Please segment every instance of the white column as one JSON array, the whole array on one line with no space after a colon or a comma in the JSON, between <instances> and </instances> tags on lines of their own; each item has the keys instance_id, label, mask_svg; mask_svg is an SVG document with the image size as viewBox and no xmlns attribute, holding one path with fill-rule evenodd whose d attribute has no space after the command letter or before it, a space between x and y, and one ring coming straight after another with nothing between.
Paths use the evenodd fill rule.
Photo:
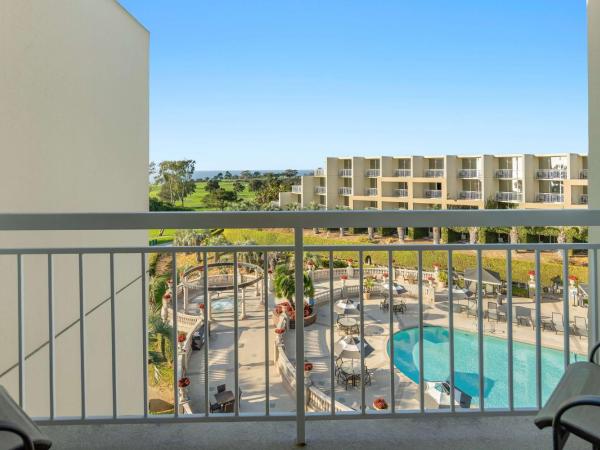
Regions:
<instances>
[{"instance_id":1,"label":"white column","mask_svg":"<svg viewBox=\"0 0 600 450\"><path fill-rule=\"evenodd\" d=\"M588 190L589 194L588 203L590 209L600 209L600 195L593 194L600 192L600 146L600 0L587 0L588 26L588 128L589 138L588 181L589 185ZM590 328L590 343L597 341L599 337L598 328L598 321L600 317L598 313L598 292L596 291L596 298L590 298L589 318ZM590 289L599 285L593 281L598 279L598 265L590 259ZM589 234L589 242L594 243L600 242L600 227L590 227Z\"/></svg>"}]
</instances>

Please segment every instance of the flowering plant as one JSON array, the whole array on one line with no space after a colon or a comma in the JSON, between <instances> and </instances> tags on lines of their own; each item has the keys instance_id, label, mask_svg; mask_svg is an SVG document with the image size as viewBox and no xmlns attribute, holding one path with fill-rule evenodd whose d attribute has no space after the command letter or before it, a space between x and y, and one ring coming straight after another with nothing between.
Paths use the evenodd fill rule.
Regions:
<instances>
[{"instance_id":1,"label":"flowering plant","mask_svg":"<svg viewBox=\"0 0 600 450\"><path fill-rule=\"evenodd\" d=\"M385 272L384 271L383 276L384 278L388 278L389 277L389 273Z\"/></svg>"},{"instance_id":2,"label":"flowering plant","mask_svg":"<svg viewBox=\"0 0 600 450\"><path fill-rule=\"evenodd\" d=\"M340 278L342 280L347 280L348 278L348 276L346 275L341 275Z\"/></svg>"},{"instance_id":3,"label":"flowering plant","mask_svg":"<svg viewBox=\"0 0 600 450\"><path fill-rule=\"evenodd\" d=\"M571 281L577 281L578 279L578 277L574 275L569 275L568 279Z\"/></svg>"},{"instance_id":4,"label":"flowering plant","mask_svg":"<svg viewBox=\"0 0 600 450\"><path fill-rule=\"evenodd\" d=\"M309 362L305 362L304 365L304 371L307 372L312 371L313 369L313 364Z\"/></svg>"},{"instance_id":5,"label":"flowering plant","mask_svg":"<svg viewBox=\"0 0 600 450\"><path fill-rule=\"evenodd\" d=\"M427 281L434 281L434 277L430 275L427 277Z\"/></svg>"},{"instance_id":6,"label":"flowering plant","mask_svg":"<svg viewBox=\"0 0 600 450\"><path fill-rule=\"evenodd\" d=\"M168 292L167 292L163 295L163 299L168 300L172 299L171 298L171 294Z\"/></svg>"},{"instance_id":7,"label":"flowering plant","mask_svg":"<svg viewBox=\"0 0 600 450\"><path fill-rule=\"evenodd\" d=\"M529 276L532 277L536 275L535 271L533 270L529 270L528 273Z\"/></svg>"},{"instance_id":8,"label":"flowering plant","mask_svg":"<svg viewBox=\"0 0 600 450\"><path fill-rule=\"evenodd\" d=\"M373 403L374 407L377 409L387 409L388 407L388 405L384 398L383 398L379 397L381 398L376 398Z\"/></svg>"},{"instance_id":9,"label":"flowering plant","mask_svg":"<svg viewBox=\"0 0 600 450\"><path fill-rule=\"evenodd\" d=\"M178 385L180 388L184 388L190 385L190 379L187 377L183 377L178 380Z\"/></svg>"},{"instance_id":10,"label":"flowering plant","mask_svg":"<svg viewBox=\"0 0 600 450\"><path fill-rule=\"evenodd\" d=\"M186 338L186 334L184 333L179 333L178 336L177 340L180 344L181 343L185 342Z\"/></svg>"},{"instance_id":11,"label":"flowering plant","mask_svg":"<svg viewBox=\"0 0 600 450\"><path fill-rule=\"evenodd\" d=\"M205 307L204 303L202 303L198 305L198 308L202 310L206 309L205 308Z\"/></svg>"},{"instance_id":12,"label":"flowering plant","mask_svg":"<svg viewBox=\"0 0 600 450\"><path fill-rule=\"evenodd\" d=\"M285 328L277 328L276 327L275 332L277 335L281 335L286 332Z\"/></svg>"}]
</instances>

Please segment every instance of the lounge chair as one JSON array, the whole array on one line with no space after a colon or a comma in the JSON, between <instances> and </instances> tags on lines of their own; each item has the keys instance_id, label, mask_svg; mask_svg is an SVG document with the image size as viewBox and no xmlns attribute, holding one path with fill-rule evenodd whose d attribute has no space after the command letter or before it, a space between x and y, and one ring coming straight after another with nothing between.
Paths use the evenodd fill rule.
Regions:
<instances>
[{"instance_id":1,"label":"lounge chair","mask_svg":"<svg viewBox=\"0 0 600 450\"><path fill-rule=\"evenodd\" d=\"M563 318L561 313L553 312L552 313L552 324L557 335L559 332L564 333L565 330Z\"/></svg>"},{"instance_id":2,"label":"lounge chair","mask_svg":"<svg viewBox=\"0 0 600 450\"><path fill-rule=\"evenodd\" d=\"M600 393L600 366L594 363L595 356L600 348L600 341L591 350L588 362L577 362L569 365L544 407L540 410L535 419L536 426L541 429L552 426L553 430L553 449L562 450L566 443L568 438L571 433L592 444L594 449L600 448Z\"/></svg>"},{"instance_id":3,"label":"lounge chair","mask_svg":"<svg viewBox=\"0 0 600 450\"><path fill-rule=\"evenodd\" d=\"M37 426L14 401L7 392L4 387L0 386L0 448L7 448L13 450L23 449L24 450L47 450L52 446L52 442L41 432Z\"/></svg>"},{"instance_id":4,"label":"lounge chair","mask_svg":"<svg viewBox=\"0 0 600 450\"><path fill-rule=\"evenodd\" d=\"M488 310L487 311L487 317L488 321L493 320L497 322L499 321L499 316L498 312L497 305L495 302L488 302L487 305Z\"/></svg>"},{"instance_id":5,"label":"lounge chair","mask_svg":"<svg viewBox=\"0 0 600 450\"><path fill-rule=\"evenodd\" d=\"M534 329L534 323L532 317L532 309L520 306L514 306L514 312L515 312L513 316L516 322L519 326L530 326Z\"/></svg>"},{"instance_id":6,"label":"lounge chair","mask_svg":"<svg viewBox=\"0 0 600 450\"><path fill-rule=\"evenodd\" d=\"M222 384L217 386L217 393L220 393L225 391L226 389L226 384Z\"/></svg>"},{"instance_id":7,"label":"lounge chair","mask_svg":"<svg viewBox=\"0 0 600 450\"><path fill-rule=\"evenodd\" d=\"M211 413L218 412L222 412L222 408L220 404L218 403L210 403L210 411Z\"/></svg>"},{"instance_id":8,"label":"lounge chair","mask_svg":"<svg viewBox=\"0 0 600 450\"><path fill-rule=\"evenodd\" d=\"M574 316L574 324L573 328L574 334L578 335L581 340L581 337L588 337L588 330L587 319L583 317L578 316Z\"/></svg>"}]
</instances>

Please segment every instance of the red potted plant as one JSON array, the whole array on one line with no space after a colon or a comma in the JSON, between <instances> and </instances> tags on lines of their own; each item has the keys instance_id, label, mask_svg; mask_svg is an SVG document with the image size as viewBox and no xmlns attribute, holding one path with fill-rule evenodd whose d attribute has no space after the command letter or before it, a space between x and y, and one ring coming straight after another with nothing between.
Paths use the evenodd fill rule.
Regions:
<instances>
[{"instance_id":1,"label":"red potted plant","mask_svg":"<svg viewBox=\"0 0 600 450\"><path fill-rule=\"evenodd\" d=\"M184 388L189 386L191 382L189 378L187 377L183 377L179 379L178 383L178 387L180 388Z\"/></svg>"},{"instance_id":2,"label":"red potted plant","mask_svg":"<svg viewBox=\"0 0 600 450\"><path fill-rule=\"evenodd\" d=\"M373 401L373 407L377 410L384 410L388 408L388 405L385 399L381 397L377 398Z\"/></svg>"}]
</instances>

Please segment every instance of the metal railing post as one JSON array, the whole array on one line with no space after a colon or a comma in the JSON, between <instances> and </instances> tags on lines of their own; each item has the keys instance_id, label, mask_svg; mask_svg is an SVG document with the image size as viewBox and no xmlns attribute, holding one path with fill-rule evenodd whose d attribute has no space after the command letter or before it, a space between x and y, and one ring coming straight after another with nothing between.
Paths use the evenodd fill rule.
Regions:
<instances>
[{"instance_id":1,"label":"metal railing post","mask_svg":"<svg viewBox=\"0 0 600 450\"><path fill-rule=\"evenodd\" d=\"M296 346L296 428L297 433L296 438L296 445L305 445L305 408L304 375L304 284L303 261L303 229L297 226L294 230L295 292L296 316L295 324Z\"/></svg>"}]
</instances>

